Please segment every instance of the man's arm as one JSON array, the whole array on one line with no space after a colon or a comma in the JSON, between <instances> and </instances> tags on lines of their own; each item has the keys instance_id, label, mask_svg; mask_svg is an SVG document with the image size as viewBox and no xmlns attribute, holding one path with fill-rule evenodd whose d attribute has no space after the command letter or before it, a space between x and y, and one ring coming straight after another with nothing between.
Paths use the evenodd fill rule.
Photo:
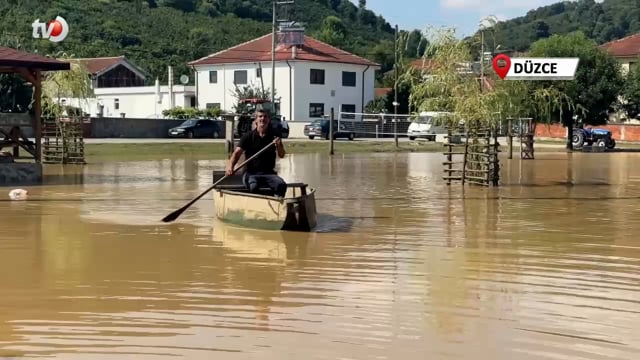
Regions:
<instances>
[{"instance_id":1,"label":"man's arm","mask_svg":"<svg viewBox=\"0 0 640 360\"><path fill-rule=\"evenodd\" d=\"M275 141L277 154L279 158L283 158L286 154L281 138L276 138L276 140Z\"/></svg>"},{"instance_id":2,"label":"man's arm","mask_svg":"<svg viewBox=\"0 0 640 360\"><path fill-rule=\"evenodd\" d=\"M238 144L234 150L228 161L226 171L226 173L229 177L233 172L235 166L244 152L244 149L248 140L247 134L243 135Z\"/></svg>"},{"instance_id":3,"label":"man's arm","mask_svg":"<svg viewBox=\"0 0 640 360\"><path fill-rule=\"evenodd\" d=\"M228 164L228 168L229 168L233 169L244 152L244 149L239 146L237 146L232 154L229 159Z\"/></svg>"}]
</instances>

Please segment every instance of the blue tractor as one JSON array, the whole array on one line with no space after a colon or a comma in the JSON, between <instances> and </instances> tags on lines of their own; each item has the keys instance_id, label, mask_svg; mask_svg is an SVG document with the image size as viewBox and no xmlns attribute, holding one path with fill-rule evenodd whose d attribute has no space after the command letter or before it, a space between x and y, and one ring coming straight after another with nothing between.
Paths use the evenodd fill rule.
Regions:
<instances>
[{"instance_id":1,"label":"blue tractor","mask_svg":"<svg viewBox=\"0 0 640 360\"><path fill-rule=\"evenodd\" d=\"M573 129L572 144L574 148L582 148L585 144L589 146L593 146L594 144L599 147L602 147L607 149L611 149L615 148L616 143L612 136L612 132L606 129L596 128L585 128L579 127Z\"/></svg>"}]
</instances>

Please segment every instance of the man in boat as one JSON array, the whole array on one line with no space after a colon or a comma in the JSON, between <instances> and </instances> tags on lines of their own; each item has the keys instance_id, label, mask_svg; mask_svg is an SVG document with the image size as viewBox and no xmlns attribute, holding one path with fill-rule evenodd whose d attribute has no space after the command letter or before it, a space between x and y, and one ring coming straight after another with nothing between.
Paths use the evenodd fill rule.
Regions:
<instances>
[{"instance_id":1,"label":"man in boat","mask_svg":"<svg viewBox=\"0 0 640 360\"><path fill-rule=\"evenodd\" d=\"M280 197L284 197L287 189L287 183L275 172L276 155L280 158L285 157L285 151L280 137L272 127L268 113L264 110L257 110L254 130L244 133L229 160L226 169L226 175L233 175L233 169L243 153L247 159L255 154L264 147L275 143L275 151L267 150L246 165L246 169L243 178L243 182L250 192L257 193L260 187L264 185L268 186L273 191L275 196Z\"/></svg>"}]
</instances>

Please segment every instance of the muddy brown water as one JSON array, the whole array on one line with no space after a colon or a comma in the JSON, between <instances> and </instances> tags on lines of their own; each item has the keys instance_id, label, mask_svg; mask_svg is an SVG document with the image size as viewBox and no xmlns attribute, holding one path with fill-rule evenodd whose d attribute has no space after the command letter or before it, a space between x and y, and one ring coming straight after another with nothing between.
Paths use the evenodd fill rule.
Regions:
<instances>
[{"instance_id":1,"label":"muddy brown water","mask_svg":"<svg viewBox=\"0 0 640 360\"><path fill-rule=\"evenodd\" d=\"M256 231L232 227L213 220L212 195L198 202L173 224L158 221L211 184L211 171L223 165L220 161L165 160L124 163L96 163L82 167L49 167L46 186L28 188L32 194L27 202L5 201L9 188L1 188L0 267L0 358L121 359L189 358L198 359L640 359L640 170L640 154L565 154L539 153L536 160L502 162L502 187L495 189L447 187L442 180L442 154L334 155L292 155L279 163L279 171L288 181L305 181L317 187L319 231L307 234Z\"/></svg>"}]
</instances>

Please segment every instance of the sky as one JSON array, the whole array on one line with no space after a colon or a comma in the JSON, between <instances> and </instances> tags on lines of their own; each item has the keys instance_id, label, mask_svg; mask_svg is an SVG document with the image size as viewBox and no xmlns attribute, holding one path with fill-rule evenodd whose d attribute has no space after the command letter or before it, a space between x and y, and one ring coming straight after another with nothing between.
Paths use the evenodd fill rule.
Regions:
<instances>
[{"instance_id":1,"label":"sky","mask_svg":"<svg viewBox=\"0 0 640 360\"><path fill-rule=\"evenodd\" d=\"M482 18L489 15L495 15L500 21L524 15L529 11L538 7L560 2L560 0L367 0L367 8L384 17L393 27L397 24L399 28L407 30L414 29L424 30L427 26L440 27L455 27L457 35L464 36L473 34L477 29ZM351 0L357 5L359 0Z\"/></svg>"}]
</instances>

